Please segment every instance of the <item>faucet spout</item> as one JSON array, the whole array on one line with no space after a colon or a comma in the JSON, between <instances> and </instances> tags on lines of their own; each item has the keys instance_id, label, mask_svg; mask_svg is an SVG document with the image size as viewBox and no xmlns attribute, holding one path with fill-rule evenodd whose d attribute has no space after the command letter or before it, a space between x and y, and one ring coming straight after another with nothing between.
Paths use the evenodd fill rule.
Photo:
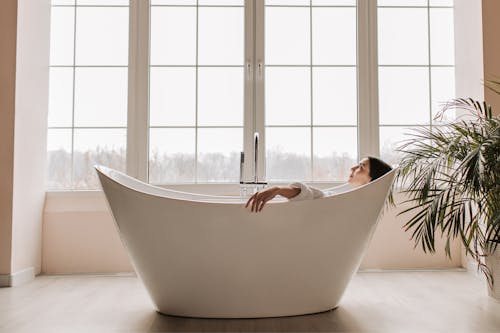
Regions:
<instances>
[{"instance_id":1,"label":"faucet spout","mask_svg":"<svg viewBox=\"0 0 500 333\"><path fill-rule=\"evenodd\" d=\"M258 160L259 138L259 134L260 133L256 132L254 134L254 182L257 183L258 181Z\"/></svg>"},{"instance_id":2,"label":"faucet spout","mask_svg":"<svg viewBox=\"0 0 500 333\"><path fill-rule=\"evenodd\" d=\"M240 155L240 196L245 197L250 194L253 194L263 189L268 183L264 181L259 181L258 159L259 151L259 132L254 132L254 164L254 174L253 181L244 181L242 176L243 172L244 155L243 151Z\"/></svg>"}]
</instances>

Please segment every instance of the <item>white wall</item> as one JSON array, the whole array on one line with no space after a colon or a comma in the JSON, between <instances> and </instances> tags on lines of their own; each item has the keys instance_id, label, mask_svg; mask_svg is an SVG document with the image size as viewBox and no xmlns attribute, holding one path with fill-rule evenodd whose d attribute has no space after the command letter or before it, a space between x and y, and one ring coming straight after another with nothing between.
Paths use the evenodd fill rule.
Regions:
<instances>
[{"instance_id":1,"label":"white wall","mask_svg":"<svg viewBox=\"0 0 500 333\"><path fill-rule=\"evenodd\" d=\"M32 266L37 274L41 269L41 260L42 222L45 193L46 163L47 114L48 106L48 79L50 24L50 0L18 0L17 42L16 95L14 162L13 218L12 257L13 272L21 271Z\"/></svg>"},{"instance_id":2,"label":"white wall","mask_svg":"<svg viewBox=\"0 0 500 333\"><path fill-rule=\"evenodd\" d=\"M471 97L480 101L484 100L483 71L483 50L482 27L482 9L481 0L455 0L455 9L454 13L455 27L455 63L456 85L456 97Z\"/></svg>"},{"instance_id":3,"label":"white wall","mask_svg":"<svg viewBox=\"0 0 500 333\"><path fill-rule=\"evenodd\" d=\"M0 72L2 76L0 98L1 113L0 118L0 245L0 285L14 285L28 280L41 271L41 234L45 188L46 140L48 99L48 77L50 0L7 0L2 2L0 14L0 45L1 51Z\"/></svg>"},{"instance_id":4,"label":"white wall","mask_svg":"<svg viewBox=\"0 0 500 333\"><path fill-rule=\"evenodd\" d=\"M0 103L0 239L0 285L13 285L27 281L41 271L41 251L43 207L45 195L46 134L47 130L50 9L50 0L4 0L0 9L0 72L1 76Z\"/></svg>"},{"instance_id":5,"label":"white wall","mask_svg":"<svg viewBox=\"0 0 500 333\"><path fill-rule=\"evenodd\" d=\"M130 272L132 268L109 213L102 192L76 192L48 193L44 213L43 238L43 261L42 272L50 274L84 273L95 272L103 273L118 272Z\"/></svg>"},{"instance_id":6,"label":"white wall","mask_svg":"<svg viewBox=\"0 0 500 333\"><path fill-rule=\"evenodd\" d=\"M486 1L476 0L455 0L455 53L456 93L457 97L466 98L472 98L479 101L483 101L485 97L485 89L483 84L485 67L483 63L484 51L487 45L483 46L483 25L487 22L483 22L483 5ZM475 264L471 258L466 258L464 249L462 252L462 264L471 272L476 272L476 268ZM497 33L490 30L490 34L497 38Z\"/></svg>"}]
</instances>

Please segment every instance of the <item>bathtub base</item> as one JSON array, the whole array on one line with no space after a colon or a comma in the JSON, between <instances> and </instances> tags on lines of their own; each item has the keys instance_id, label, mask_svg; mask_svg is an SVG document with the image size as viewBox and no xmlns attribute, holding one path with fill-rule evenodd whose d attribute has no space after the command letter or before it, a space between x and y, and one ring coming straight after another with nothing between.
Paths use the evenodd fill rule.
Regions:
<instances>
[{"instance_id":1,"label":"bathtub base","mask_svg":"<svg viewBox=\"0 0 500 333\"><path fill-rule=\"evenodd\" d=\"M182 314L178 314L163 312L157 309L156 312L162 315L167 316L179 317L183 318L204 319L253 319L274 318L293 317L306 316L310 316L329 312L334 311L340 306L336 305L336 306L328 309L315 312L311 312L292 314L274 315L252 316L246 316L242 315L238 316L233 315L221 316L210 316L196 315Z\"/></svg>"}]
</instances>

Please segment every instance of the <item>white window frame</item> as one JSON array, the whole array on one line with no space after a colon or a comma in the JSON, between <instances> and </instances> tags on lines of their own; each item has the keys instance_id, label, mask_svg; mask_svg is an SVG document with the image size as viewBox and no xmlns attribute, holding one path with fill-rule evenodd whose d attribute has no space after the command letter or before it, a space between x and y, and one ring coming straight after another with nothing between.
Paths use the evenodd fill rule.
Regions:
<instances>
[{"instance_id":1,"label":"white window frame","mask_svg":"<svg viewBox=\"0 0 500 333\"><path fill-rule=\"evenodd\" d=\"M358 31L357 42L357 62L358 102L358 157L367 156L380 156L379 137L379 118L378 65L378 48L377 1L365 0L358 0L357 15L357 27Z\"/></svg>"},{"instance_id":2,"label":"white window frame","mask_svg":"<svg viewBox=\"0 0 500 333\"><path fill-rule=\"evenodd\" d=\"M149 56L150 40L149 33L150 11L150 0L130 0L129 38L128 97L127 132L126 173L131 176L146 182L148 181L149 126Z\"/></svg>"}]
</instances>

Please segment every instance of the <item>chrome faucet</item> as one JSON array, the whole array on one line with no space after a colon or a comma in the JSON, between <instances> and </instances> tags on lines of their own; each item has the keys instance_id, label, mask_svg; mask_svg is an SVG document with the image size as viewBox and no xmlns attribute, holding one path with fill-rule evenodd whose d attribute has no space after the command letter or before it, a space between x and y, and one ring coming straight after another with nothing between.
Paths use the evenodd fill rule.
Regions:
<instances>
[{"instance_id":1,"label":"chrome faucet","mask_svg":"<svg viewBox=\"0 0 500 333\"><path fill-rule=\"evenodd\" d=\"M240 184L243 184L243 178L244 162L244 152L240 152Z\"/></svg>"},{"instance_id":2,"label":"chrome faucet","mask_svg":"<svg viewBox=\"0 0 500 333\"><path fill-rule=\"evenodd\" d=\"M243 167L245 159L244 154L242 151L240 154L240 184L245 185L263 185L263 186L267 185L267 182L263 181L259 181L258 172L258 165L259 143L259 133L255 131L254 136L254 169L253 167L254 174L253 181L249 182L244 181L243 178Z\"/></svg>"},{"instance_id":3,"label":"chrome faucet","mask_svg":"<svg viewBox=\"0 0 500 333\"><path fill-rule=\"evenodd\" d=\"M258 152L259 138L259 134L260 133L256 132L254 134L254 183L258 183Z\"/></svg>"}]
</instances>

